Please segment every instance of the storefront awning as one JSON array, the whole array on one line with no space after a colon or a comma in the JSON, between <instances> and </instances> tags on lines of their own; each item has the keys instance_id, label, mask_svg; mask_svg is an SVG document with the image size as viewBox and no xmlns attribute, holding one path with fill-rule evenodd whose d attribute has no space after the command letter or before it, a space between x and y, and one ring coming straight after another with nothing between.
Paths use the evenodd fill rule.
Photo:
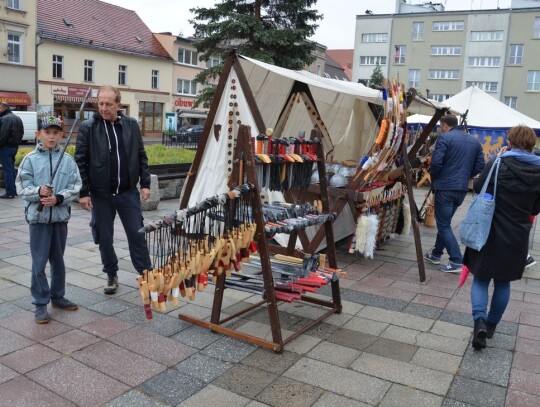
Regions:
<instances>
[{"instance_id":1,"label":"storefront awning","mask_svg":"<svg viewBox=\"0 0 540 407\"><path fill-rule=\"evenodd\" d=\"M28 106L32 104L31 97L25 92L0 92L0 102L4 102L12 106Z\"/></svg>"},{"instance_id":2,"label":"storefront awning","mask_svg":"<svg viewBox=\"0 0 540 407\"><path fill-rule=\"evenodd\" d=\"M82 103L84 98L83 96L76 96L58 95L54 95L54 100L60 102L75 102ZM87 103L97 103L98 101L96 97L89 97L87 101Z\"/></svg>"},{"instance_id":3,"label":"storefront awning","mask_svg":"<svg viewBox=\"0 0 540 407\"><path fill-rule=\"evenodd\" d=\"M179 111L179 117L184 118L207 118L207 113L202 111L187 111L183 110L185 111Z\"/></svg>"}]
</instances>

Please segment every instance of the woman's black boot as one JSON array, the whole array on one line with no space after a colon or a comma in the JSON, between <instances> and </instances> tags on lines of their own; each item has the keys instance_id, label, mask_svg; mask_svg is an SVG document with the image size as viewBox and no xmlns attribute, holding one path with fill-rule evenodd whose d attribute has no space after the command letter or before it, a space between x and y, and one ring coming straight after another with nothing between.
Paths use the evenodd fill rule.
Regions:
<instances>
[{"instance_id":1,"label":"woman's black boot","mask_svg":"<svg viewBox=\"0 0 540 407\"><path fill-rule=\"evenodd\" d=\"M491 322L486 322L487 339L488 338L492 338L495 332L497 324L489 323Z\"/></svg>"},{"instance_id":2,"label":"woman's black boot","mask_svg":"<svg viewBox=\"0 0 540 407\"><path fill-rule=\"evenodd\" d=\"M472 345L474 349L479 350L486 348L486 344L487 330L486 322L482 317L474 321L474 330L473 334Z\"/></svg>"}]
</instances>

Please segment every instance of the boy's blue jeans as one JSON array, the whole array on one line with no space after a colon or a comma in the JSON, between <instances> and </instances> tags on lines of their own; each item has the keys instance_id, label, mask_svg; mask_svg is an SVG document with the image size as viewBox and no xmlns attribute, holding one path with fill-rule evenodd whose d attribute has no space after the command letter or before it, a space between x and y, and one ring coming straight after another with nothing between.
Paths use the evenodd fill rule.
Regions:
<instances>
[{"instance_id":1,"label":"boy's blue jeans","mask_svg":"<svg viewBox=\"0 0 540 407\"><path fill-rule=\"evenodd\" d=\"M494 287L489 313L487 312L488 298L488 289L491 279L474 276L473 283L471 289L471 297L473 320L481 318L492 324L498 324L502 318L510 299L510 282L493 279Z\"/></svg>"},{"instance_id":2,"label":"boy's blue jeans","mask_svg":"<svg viewBox=\"0 0 540 407\"><path fill-rule=\"evenodd\" d=\"M64 254L68 231L67 222L63 223L41 224L29 224L30 240L30 250L32 261L31 292L33 298L33 302L36 306L47 305L52 300L63 298L65 293L65 273ZM50 269L51 283L50 288L45 272L45 268L48 261L50 264ZM49 210L49 208L44 208L44 210Z\"/></svg>"}]
</instances>

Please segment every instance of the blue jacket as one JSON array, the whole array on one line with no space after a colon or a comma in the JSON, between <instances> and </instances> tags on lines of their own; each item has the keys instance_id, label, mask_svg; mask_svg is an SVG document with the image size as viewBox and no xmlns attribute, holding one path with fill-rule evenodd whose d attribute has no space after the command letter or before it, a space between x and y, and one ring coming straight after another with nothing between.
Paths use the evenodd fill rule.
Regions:
<instances>
[{"instance_id":1,"label":"blue jacket","mask_svg":"<svg viewBox=\"0 0 540 407\"><path fill-rule=\"evenodd\" d=\"M437 139L432 157L430 172L432 186L434 191L447 190L467 191L470 179L480 173L484 167L485 162L481 144L473 137L464 131L463 126L457 126L449 131L440 135Z\"/></svg>"},{"instance_id":2,"label":"blue jacket","mask_svg":"<svg viewBox=\"0 0 540 407\"><path fill-rule=\"evenodd\" d=\"M63 202L52 207L47 207L38 213L37 208L40 200L39 193L40 186L49 183L51 175L61 154L61 149L58 145L54 150L43 149L39 143L35 149L24 157L19 167L16 179L17 194L25 201L25 216L28 223L44 223L67 222L71 214L70 205L78 196L82 183L78 168L71 156L65 153L52 183L54 194L63 196Z\"/></svg>"}]
</instances>

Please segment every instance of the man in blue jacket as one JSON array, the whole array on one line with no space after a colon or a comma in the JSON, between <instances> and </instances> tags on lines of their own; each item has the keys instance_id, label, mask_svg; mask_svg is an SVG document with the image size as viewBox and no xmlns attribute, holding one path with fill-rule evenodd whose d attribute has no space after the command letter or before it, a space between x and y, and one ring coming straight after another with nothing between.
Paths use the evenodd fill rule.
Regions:
<instances>
[{"instance_id":1,"label":"man in blue jacket","mask_svg":"<svg viewBox=\"0 0 540 407\"><path fill-rule=\"evenodd\" d=\"M452 115L446 115L440 118L440 127L441 135L438 137L432 157L430 173L435 199L435 218L438 230L435 244L432 250L425 255L425 259L434 264L439 264L445 247L449 256L449 263L439 269L444 272L460 272L462 267L462 254L451 226L452 219L458 207L462 204L467 192L470 179L481 172L485 163L481 143L466 132L464 126L458 126L457 118Z\"/></svg>"}]
</instances>

